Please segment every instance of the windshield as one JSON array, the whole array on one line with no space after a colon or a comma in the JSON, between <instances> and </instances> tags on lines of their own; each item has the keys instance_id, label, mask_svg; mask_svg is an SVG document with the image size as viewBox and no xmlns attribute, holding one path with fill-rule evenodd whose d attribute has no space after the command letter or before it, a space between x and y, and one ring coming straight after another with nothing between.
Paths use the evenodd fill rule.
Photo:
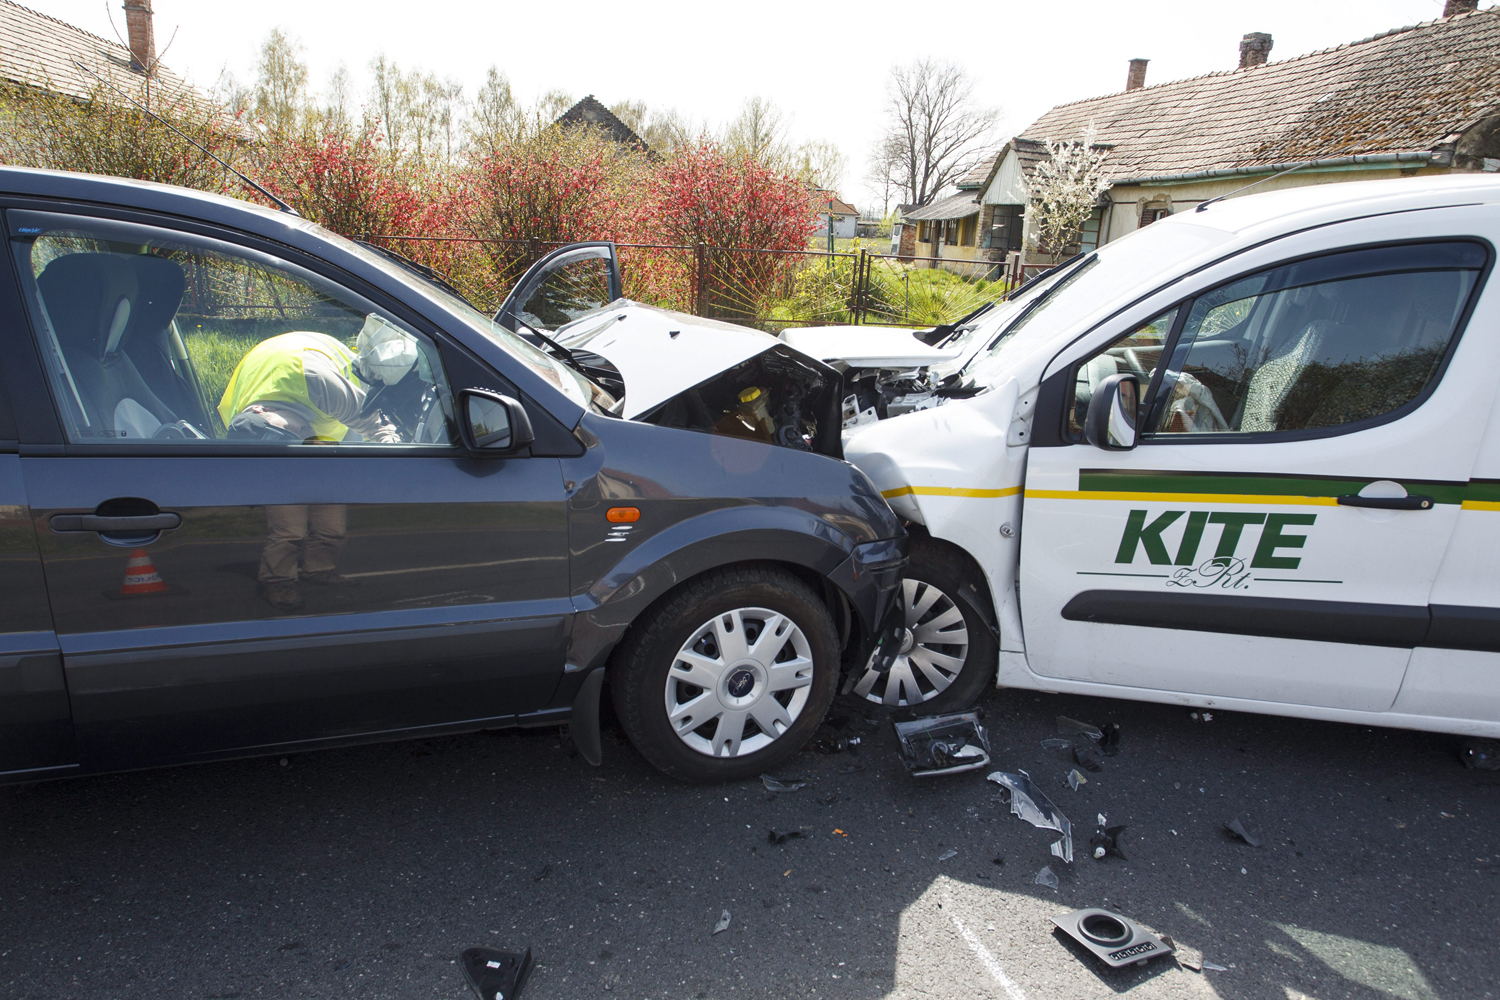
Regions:
<instances>
[{"instance_id":1,"label":"windshield","mask_svg":"<svg viewBox=\"0 0 1500 1000\"><path fill-rule=\"evenodd\" d=\"M440 301L450 311L457 314L473 329L524 364L579 405L600 412L607 412L617 404L609 394L579 373L493 321L463 299L380 254L319 227L318 234L378 267L386 274Z\"/></svg>"},{"instance_id":2,"label":"windshield","mask_svg":"<svg viewBox=\"0 0 1500 1000\"><path fill-rule=\"evenodd\" d=\"M1045 286L1021 300L1022 310L997 339L978 352L962 371L979 388L999 384L1009 367L1009 359L1043 346L1052 349L1063 346L1059 338L1076 335L1079 322L1115 303L1121 296L1145 294L1164 280L1177 274L1179 265L1233 238L1232 234L1200 224L1153 224L1107 244L1077 266L1048 279Z\"/></svg>"}]
</instances>

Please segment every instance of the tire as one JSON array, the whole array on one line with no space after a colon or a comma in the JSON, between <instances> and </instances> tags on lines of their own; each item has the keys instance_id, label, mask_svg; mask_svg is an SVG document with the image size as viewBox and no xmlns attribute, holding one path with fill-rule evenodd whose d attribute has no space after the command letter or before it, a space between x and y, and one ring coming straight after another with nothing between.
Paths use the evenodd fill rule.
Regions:
<instances>
[{"instance_id":1,"label":"tire","mask_svg":"<svg viewBox=\"0 0 1500 1000\"><path fill-rule=\"evenodd\" d=\"M767 772L799 751L820 723L835 696L841 655L836 626L827 608L811 588L792 574L771 567L749 566L715 570L684 585L645 613L634 625L614 657L609 685L616 712L630 741L647 760L670 777L697 783L743 780ZM759 644L770 628L771 646ZM749 636L748 649L736 637Z\"/></svg>"},{"instance_id":2,"label":"tire","mask_svg":"<svg viewBox=\"0 0 1500 1000\"><path fill-rule=\"evenodd\" d=\"M958 552L924 537L914 537L902 594L907 614L907 634L902 653L885 676L863 668L845 688L847 702L862 711L907 711L926 716L965 711L973 705L995 679L999 648L985 612L987 587L968 562Z\"/></svg>"}]
</instances>

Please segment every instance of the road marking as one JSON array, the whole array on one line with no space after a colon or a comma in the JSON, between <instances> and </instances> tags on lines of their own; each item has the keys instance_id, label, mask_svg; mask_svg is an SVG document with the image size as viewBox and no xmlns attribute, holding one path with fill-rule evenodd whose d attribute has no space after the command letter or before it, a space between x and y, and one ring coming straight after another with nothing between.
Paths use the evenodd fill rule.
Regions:
<instances>
[{"instance_id":1,"label":"road marking","mask_svg":"<svg viewBox=\"0 0 1500 1000\"><path fill-rule=\"evenodd\" d=\"M951 919L968 945L1011 1000L1026 1000L1026 995L1016 983L1010 979L998 961L973 932L966 928L958 918L950 915Z\"/></svg>"}]
</instances>

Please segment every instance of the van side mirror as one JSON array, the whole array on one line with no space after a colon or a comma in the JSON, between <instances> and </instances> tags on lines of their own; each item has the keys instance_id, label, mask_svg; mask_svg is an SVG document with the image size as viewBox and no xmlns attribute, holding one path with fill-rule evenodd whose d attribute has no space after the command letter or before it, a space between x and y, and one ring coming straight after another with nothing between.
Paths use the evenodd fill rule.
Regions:
<instances>
[{"instance_id":1,"label":"van side mirror","mask_svg":"<svg viewBox=\"0 0 1500 1000\"><path fill-rule=\"evenodd\" d=\"M1137 420L1139 396L1139 380L1135 374L1116 374L1103 379L1094 392L1085 417L1084 436L1089 444L1107 450L1131 450L1137 445Z\"/></svg>"},{"instance_id":2,"label":"van side mirror","mask_svg":"<svg viewBox=\"0 0 1500 1000\"><path fill-rule=\"evenodd\" d=\"M471 449L499 454L513 453L533 442L535 435L528 416L523 406L513 398L487 389L465 389L460 392L460 409L462 427L466 442Z\"/></svg>"}]
</instances>

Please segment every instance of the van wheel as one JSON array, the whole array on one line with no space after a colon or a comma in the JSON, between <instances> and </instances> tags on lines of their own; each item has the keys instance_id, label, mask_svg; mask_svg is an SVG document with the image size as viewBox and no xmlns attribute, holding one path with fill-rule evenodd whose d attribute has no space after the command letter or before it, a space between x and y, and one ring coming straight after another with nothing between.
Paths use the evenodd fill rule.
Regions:
<instances>
[{"instance_id":1,"label":"van wheel","mask_svg":"<svg viewBox=\"0 0 1500 1000\"><path fill-rule=\"evenodd\" d=\"M767 567L738 567L714 571L684 586L638 620L615 657L610 686L616 711L628 737L646 759L669 776L696 783L752 778L778 765L800 750L819 723L834 697L839 665L838 633L829 611L807 585L791 574Z\"/></svg>"},{"instance_id":2,"label":"van wheel","mask_svg":"<svg viewBox=\"0 0 1500 1000\"><path fill-rule=\"evenodd\" d=\"M915 537L902 594L906 617L902 649L888 673L878 674L867 666L846 690L857 706L891 711L916 709L922 716L964 711L973 705L996 677L998 650L995 636L977 605L986 589L963 560L940 545Z\"/></svg>"}]
</instances>

